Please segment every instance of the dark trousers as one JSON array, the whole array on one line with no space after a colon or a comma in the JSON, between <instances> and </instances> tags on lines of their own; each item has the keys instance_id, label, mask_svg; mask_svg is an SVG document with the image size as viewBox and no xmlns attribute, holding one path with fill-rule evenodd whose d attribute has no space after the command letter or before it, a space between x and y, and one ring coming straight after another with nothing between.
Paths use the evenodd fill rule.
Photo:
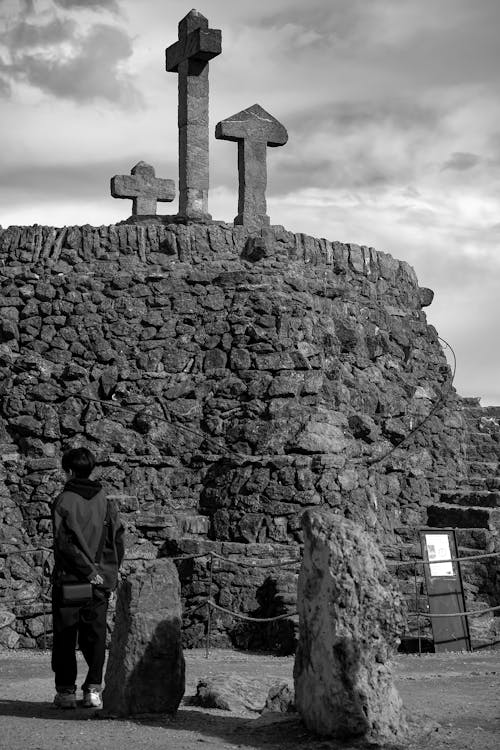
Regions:
<instances>
[{"instance_id":1,"label":"dark trousers","mask_svg":"<svg viewBox=\"0 0 500 750\"><path fill-rule=\"evenodd\" d=\"M74 691L76 687L77 669L76 648L78 644L88 666L88 672L81 689L101 688L105 656L106 634L106 619L109 595L102 590L94 588L92 602L82 607L61 606L60 589L55 585L52 598L53 624L52 668L55 674L55 683L57 692Z\"/></svg>"}]
</instances>

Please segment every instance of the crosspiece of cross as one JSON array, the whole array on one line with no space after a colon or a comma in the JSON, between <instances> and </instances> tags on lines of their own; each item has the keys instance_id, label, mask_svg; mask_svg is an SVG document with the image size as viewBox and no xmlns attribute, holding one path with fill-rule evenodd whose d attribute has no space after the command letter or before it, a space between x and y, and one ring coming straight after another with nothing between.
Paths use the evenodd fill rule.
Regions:
<instances>
[{"instance_id":1,"label":"crosspiece of cross","mask_svg":"<svg viewBox=\"0 0 500 750\"><path fill-rule=\"evenodd\" d=\"M266 213L267 159L267 146L275 147L286 144L288 135L284 126L258 104L254 105L218 123L216 127L215 135L217 139L236 141L238 146L239 199L238 204L238 214L234 221L234 225L243 225L256 229L270 224L270 220Z\"/></svg>"},{"instance_id":2,"label":"crosspiece of cross","mask_svg":"<svg viewBox=\"0 0 500 750\"><path fill-rule=\"evenodd\" d=\"M178 25L178 41L166 49L166 71L178 73L178 118L179 140L179 215L191 218L210 218L208 211L209 167L209 98L208 61L221 53L221 31L209 28L208 21L202 14L192 9Z\"/></svg>"},{"instance_id":3,"label":"crosspiece of cross","mask_svg":"<svg viewBox=\"0 0 500 750\"><path fill-rule=\"evenodd\" d=\"M133 205L132 216L156 215L157 202L171 202L175 196L175 186L174 181L170 179L156 178L154 167L141 161L132 168L130 175L116 175L111 178L111 193L114 198L133 199Z\"/></svg>"}]
</instances>

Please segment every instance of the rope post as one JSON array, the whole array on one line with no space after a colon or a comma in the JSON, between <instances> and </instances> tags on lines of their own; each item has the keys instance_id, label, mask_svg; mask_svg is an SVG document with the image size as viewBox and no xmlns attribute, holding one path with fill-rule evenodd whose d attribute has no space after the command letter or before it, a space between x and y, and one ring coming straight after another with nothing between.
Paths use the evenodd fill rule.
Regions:
<instances>
[{"instance_id":1,"label":"rope post","mask_svg":"<svg viewBox=\"0 0 500 750\"><path fill-rule=\"evenodd\" d=\"M208 589L207 610L207 626L206 641L205 658L208 659L209 657L210 644L211 630L211 606L210 602L212 597L213 571L213 555L214 554L210 553L209 558L209 585Z\"/></svg>"},{"instance_id":2,"label":"rope post","mask_svg":"<svg viewBox=\"0 0 500 750\"><path fill-rule=\"evenodd\" d=\"M420 618L420 614L418 594L417 570L417 566L416 561L413 566L414 574L415 598L415 609L417 620L417 633L418 641L419 657L422 653L421 641Z\"/></svg>"},{"instance_id":3,"label":"rope post","mask_svg":"<svg viewBox=\"0 0 500 750\"><path fill-rule=\"evenodd\" d=\"M46 610L45 603L46 602L42 601L43 624L44 631L43 634L43 647L45 651L47 647L47 629L46 614Z\"/></svg>"}]
</instances>

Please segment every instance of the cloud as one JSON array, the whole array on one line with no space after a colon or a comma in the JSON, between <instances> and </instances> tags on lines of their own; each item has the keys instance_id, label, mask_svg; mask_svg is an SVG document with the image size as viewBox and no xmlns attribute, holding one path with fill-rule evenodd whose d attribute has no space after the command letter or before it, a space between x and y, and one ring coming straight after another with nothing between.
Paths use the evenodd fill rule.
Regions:
<instances>
[{"instance_id":1,"label":"cloud","mask_svg":"<svg viewBox=\"0 0 500 750\"><path fill-rule=\"evenodd\" d=\"M0 98L6 98L10 97L11 93L11 87L9 81L0 74ZM0 65L0 71L1 69L1 63Z\"/></svg>"},{"instance_id":2,"label":"cloud","mask_svg":"<svg viewBox=\"0 0 500 750\"><path fill-rule=\"evenodd\" d=\"M11 52L15 57L19 50L29 49L35 47L43 47L56 44L70 40L74 36L76 28L74 22L55 17L47 23L43 24L29 23L25 20L21 20L16 24L4 32L0 34L0 40Z\"/></svg>"},{"instance_id":3,"label":"cloud","mask_svg":"<svg viewBox=\"0 0 500 750\"><path fill-rule=\"evenodd\" d=\"M124 63L130 58L133 52L131 37L121 28L105 24L94 24L81 32L74 21L53 16L49 21L38 23L29 23L24 20L19 20L0 36L0 41L6 49L10 61L2 63L0 70L3 74L4 83L3 90L5 95L8 83L24 82L50 95L78 102L89 102L99 99L114 103L126 108L135 108L142 100L142 96L135 86L132 78L123 68Z\"/></svg>"},{"instance_id":4,"label":"cloud","mask_svg":"<svg viewBox=\"0 0 500 750\"><path fill-rule=\"evenodd\" d=\"M441 133L438 109L412 101L388 98L377 101L344 101L321 104L304 112L297 110L286 119L290 134L289 144L276 155L276 180L273 184L281 192L288 193L298 185L303 188L314 187L345 191L351 189L361 190L366 194L389 186L407 187L415 180L421 169L420 160Z\"/></svg>"},{"instance_id":5,"label":"cloud","mask_svg":"<svg viewBox=\"0 0 500 750\"><path fill-rule=\"evenodd\" d=\"M62 98L85 102L100 98L126 106L136 105L141 97L133 85L132 79L119 69L120 64L132 55L132 44L129 36L121 30L107 25L95 25L82 37L77 38L71 56L67 59L46 58L39 54L25 54L16 66L18 72L31 84L46 92Z\"/></svg>"},{"instance_id":6,"label":"cloud","mask_svg":"<svg viewBox=\"0 0 500 750\"><path fill-rule=\"evenodd\" d=\"M119 7L116 0L53 0L56 6L58 6L66 10L86 10L90 9L98 11L106 11L108 10L115 13L119 12Z\"/></svg>"},{"instance_id":7,"label":"cloud","mask_svg":"<svg viewBox=\"0 0 500 750\"><path fill-rule=\"evenodd\" d=\"M454 152L450 157L443 165L442 170L450 169L451 170L464 171L472 168L478 164L481 160L481 157L473 153L459 152Z\"/></svg>"}]
</instances>

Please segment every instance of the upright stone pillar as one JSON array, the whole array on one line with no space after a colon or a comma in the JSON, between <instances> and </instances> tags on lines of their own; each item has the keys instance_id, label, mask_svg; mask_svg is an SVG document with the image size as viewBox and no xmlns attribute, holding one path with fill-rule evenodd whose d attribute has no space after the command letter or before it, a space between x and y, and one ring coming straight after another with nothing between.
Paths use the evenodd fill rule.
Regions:
<instances>
[{"instance_id":1,"label":"upright stone pillar","mask_svg":"<svg viewBox=\"0 0 500 750\"><path fill-rule=\"evenodd\" d=\"M284 126L258 104L254 105L218 123L216 127L215 135L217 139L234 141L238 143L239 198L238 205L238 214L234 220L234 225L243 225L252 230L257 230L271 223L266 211L267 163L267 148L285 145L289 137Z\"/></svg>"},{"instance_id":2,"label":"upright stone pillar","mask_svg":"<svg viewBox=\"0 0 500 750\"><path fill-rule=\"evenodd\" d=\"M176 567L172 561L164 558L147 563L145 570L131 574L120 584L117 595L116 616L105 677L105 688L103 694L104 709L111 714L122 716L157 713L175 714L183 696L185 688L185 666L181 643L181 612L180 585Z\"/></svg>"},{"instance_id":3,"label":"upright stone pillar","mask_svg":"<svg viewBox=\"0 0 500 750\"><path fill-rule=\"evenodd\" d=\"M166 49L166 71L178 73L178 117L179 139L179 216L196 219L211 218L208 211L209 167L209 60L221 53L221 30L209 29L208 20L196 10L191 10L179 24L178 41Z\"/></svg>"},{"instance_id":4,"label":"upright stone pillar","mask_svg":"<svg viewBox=\"0 0 500 750\"><path fill-rule=\"evenodd\" d=\"M404 738L407 730L401 702L393 683L390 659L393 655L404 625L400 598L391 588L390 579L382 555L372 540L360 526L328 510L310 509L303 514L304 554L298 583L299 643L294 668L296 706L308 728L316 734L343 739L362 737L383 745L397 742Z\"/></svg>"}]
</instances>

